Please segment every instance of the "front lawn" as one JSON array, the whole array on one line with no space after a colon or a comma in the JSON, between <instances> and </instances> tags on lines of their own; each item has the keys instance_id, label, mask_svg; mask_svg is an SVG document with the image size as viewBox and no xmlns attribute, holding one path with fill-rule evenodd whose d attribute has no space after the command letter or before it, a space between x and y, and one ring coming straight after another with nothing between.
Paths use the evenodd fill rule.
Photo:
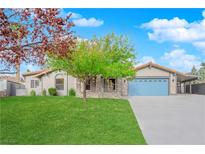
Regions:
<instances>
[{"instance_id":1,"label":"front lawn","mask_svg":"<svg viewBox=\"0 0 205 154\"><path fill-rule=\"evenodd\" d=\"M83 102L80 98L70 97L62 97L58 96L54 97L49 97L37 96L35 97L11 97L0 99L0 144L146 144L140 129L129 104L127 100L107 99L88 99L86 110Z\"/></svg>"}]
</instances>

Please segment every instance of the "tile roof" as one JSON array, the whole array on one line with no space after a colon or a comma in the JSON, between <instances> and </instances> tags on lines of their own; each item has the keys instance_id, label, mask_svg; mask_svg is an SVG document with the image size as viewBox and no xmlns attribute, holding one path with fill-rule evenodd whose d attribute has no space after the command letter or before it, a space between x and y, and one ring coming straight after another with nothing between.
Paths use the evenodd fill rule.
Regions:
<instances>
[{"instance_id":1,"label":"tile roof","mask_svg":"<svg viewBox=\"0 0 205 154\"><path fill-rule=\"evenodd\" d=\"M46 74L53 72L53 70L44 70L44 71L35 75L35 77L40 77Z\"/></svg>"},{"instance_id":2,"label":"tile roof","mask_svg":"<svg viewBox=\"0 0 205 154\"><path fill-rule=\"evenodd\" d=\"M40 77L53 71L54 70L46 69L45 70L41 70L32 72L28 72L22 75L25 77L26 76L31 76Z\"/></svg>"},{"instance_id":3,"label":"tile roof","mask_svg":"<svg viewBox=\"0 0 205 154\"><path fill-rule=\"evenodd\" d=\"M39 74L47 70L38 70L40 71L27 72L23 74L24 78L26 76L30 76Z\"/></svg>"},{"instance_id":4,"label":"tile roof","mask_svg":"<svg viewBox=\"0 0 205 154\"><path fill-rule=\"evenodd\" d=\"M135 70L140 70L147 67L153 67L158 68L165 71L178 74L179 75L186 76L186 74L179 72L173 69L168 68L155 63L149 62L148 63L140 65L136 67L135 66Z\"/></svg>"}]
</instances>

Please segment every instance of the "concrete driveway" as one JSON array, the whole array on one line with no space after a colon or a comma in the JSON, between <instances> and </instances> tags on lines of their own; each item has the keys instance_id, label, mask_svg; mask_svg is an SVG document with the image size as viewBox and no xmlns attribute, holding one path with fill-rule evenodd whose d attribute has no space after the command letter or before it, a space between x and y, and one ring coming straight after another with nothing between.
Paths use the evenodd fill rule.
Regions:
<instances>
[{"instance_id":1,"label":"concrete driveway","mask_svg":"<svg viewBox=\"0 0 205 154\"><path fill-rule=\"evenodd\" d=\"M148 144L180 144L184 145L189 144L205 144L205 96L201 95L177 95L175 96L146 96L128 97L129 101L141 128L144 136Z\"/></svg>"}]
</instances>

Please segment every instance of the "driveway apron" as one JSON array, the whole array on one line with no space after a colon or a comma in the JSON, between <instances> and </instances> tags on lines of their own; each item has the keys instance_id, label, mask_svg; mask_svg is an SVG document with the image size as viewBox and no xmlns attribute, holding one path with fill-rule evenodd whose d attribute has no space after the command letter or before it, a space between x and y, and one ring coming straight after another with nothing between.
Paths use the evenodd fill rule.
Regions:
<instances>
[{"instance_id":1,"label":"driveway apron","mask_svg":"<svg viewBox=\"0 0 205 154\"><path fill-rule=\"evenodd\" d=\"M176 145L205 144L205 96L201 95L177 95L173 96L135 96L128 98L131 106L136 117L142 130L144 136L148 144L160 145L167 144Z\"/></svg>"}]
</instances>

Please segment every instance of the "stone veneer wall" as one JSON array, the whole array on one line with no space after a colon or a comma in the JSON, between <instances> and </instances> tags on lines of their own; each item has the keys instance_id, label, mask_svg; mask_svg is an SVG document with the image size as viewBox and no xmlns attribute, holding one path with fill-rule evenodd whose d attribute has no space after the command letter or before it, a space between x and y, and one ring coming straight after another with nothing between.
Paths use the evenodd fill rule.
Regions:
<instances>
[{"instance_id":1,"label":"stone veneer wall","mask_svg":"<svg viewBox=\"0 0 205 154\"><path fill-rule=\"evenodd\" d=\"M124 79L117 79L117 84L116 91L110 92L105 92L104 89L104 82L103 77L102 79L99 75L96 80L96 90L94 91L91 90L87 90L86 93L87 97L98 98L119 98L123 96L126 96L127 94L127 81L126 79L124 83ZM81 83L79 79L77 81L77 95L80 97L82 97L83 88L83 84Z\"/></svg>"},{"instance_id":2,"label":"stone veneer wall","mask_svg":"<svg viewBox=\"0 0 205 154\"><path fill-rule=\"evenodd\" d=\"M128 80L124 78L124 79L121 80L121 95L124 96L128 96Z\"/></svg>"},{"instance_id":3,"label":"stone veneer wall","mask_svg":"<svg viewBox=\"0 0 205 154\"><path fill-rule=\"evenodd\" d=\"M169 84L170 88L169 91L171 95L173 94L177 94L177 76L175 74L171 73L170 72Z\"/></svg>"}]
</instances>

